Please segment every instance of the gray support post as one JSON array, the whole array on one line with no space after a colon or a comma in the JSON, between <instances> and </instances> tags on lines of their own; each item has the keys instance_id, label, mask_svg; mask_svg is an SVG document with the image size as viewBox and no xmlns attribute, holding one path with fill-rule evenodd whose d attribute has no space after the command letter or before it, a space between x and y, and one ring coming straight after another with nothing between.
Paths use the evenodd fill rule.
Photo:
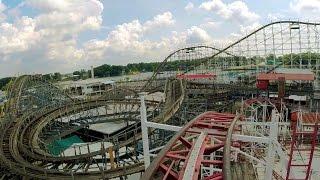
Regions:
<instances>
[{"instance_id":1,"label":"gray support post","mask_svg":"<svg viewBox=\"0 0 320 180\"><path fill-rule=\"evenodd\" d=\"M147 116L145 102L145 95L148 93L142 92L140 94L139 92L140 102L141 100L140 112L142 136L143 146L144 160L145 170L150 165L150 161L149 144L148 133L147 120Z\"/></svg>"},{"instance_id":2,"label":"gray support post","mask_svg":"<svg viewBox=\"0 0 320 180\"><path fill-rule=\"evenodd\" d=\"M266 162L266 167L265 180L272 180L275 154L273 142L277 141L278 131L279 114L278 113L277 114L275 109L273 109L272 112L272 118L270 126L269 143L267 155Z\"/></svg>"}]
</instances>

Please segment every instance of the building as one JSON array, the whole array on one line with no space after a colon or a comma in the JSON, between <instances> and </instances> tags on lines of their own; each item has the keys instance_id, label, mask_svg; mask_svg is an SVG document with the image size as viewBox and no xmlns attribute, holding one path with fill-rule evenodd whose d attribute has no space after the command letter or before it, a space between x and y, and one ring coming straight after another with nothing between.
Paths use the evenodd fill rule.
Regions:
<instances>
[{"instance_id":1,"label":"building","mask_svg":"<svg viewBox=\"0 0 320 180\"><path fill-rule=\"evenodd\" d=\"M57 85L61 88L66 91L70 94L76 96L98 95L101 94L107 90L113 88L115 81L103 79L104 78L100 79L90 79L74 81L67 81L59 82Z\"/></svg>"}]
</instances>

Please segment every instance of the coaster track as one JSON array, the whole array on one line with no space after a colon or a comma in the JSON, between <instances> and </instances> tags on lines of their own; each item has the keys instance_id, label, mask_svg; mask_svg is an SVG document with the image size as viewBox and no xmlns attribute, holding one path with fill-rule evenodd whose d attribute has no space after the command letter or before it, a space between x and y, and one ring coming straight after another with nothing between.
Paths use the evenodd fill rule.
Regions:
<instances>
[{"instance_id":1,"label":"coaster track","mask_svg":"<svg viewBox=\"0 0 320 180\"><path fill-rule=\"evenodd\" d=\"M175 79L177 72L161 77L161 73L165 72L169 61L177 61L192 62L191 68L182 70L183 74L192 74L212 72L218 72L217 77L224 77L223 73L236 72L250 69L253 73L249 77L255 78L254 74L263 71L269 72L282 67L289 68L309 69L315 73L318 81L320 66L320 58L314 57L314 53L319 53L319 38L320 24L295 21L280 21L265 25L222 49L206 46L197 46L180 49L172 53L158 66L150 79L144 84L137 83L139 87L126 90L125 86L120 87L125 90L117 98L112 94L107 94L103 97L81 101L75 100L51 84L42 80L40 76L20 76L11 83L8 92L8 101L5 107L5 115L0 124L0 155L1 169L4 173L3 178L16 178L27 177L39 179L106 179L123 176L144 171L143 161L137 152L136 147L141 138L139 116L140 101L136 99L125 99L127 93L131 96L140 91L153 91L164 90L166 97L166 102L147 101L147 112L152 122L165 123L180 109L185 96L186 81ZM154 176L180 178L189 167L187 162L182 168L177 161L188 161L192 154L200 157L207 152L217 151L223 147L227 148L235 144L226 145L232 131L228 131L233 121L238 116L208 112L190 122L185 128L198 129L191 137L192 131L185 129L178 133L175 137L161 153L144 177L150 178ZM127 121L127 126L109 137L97 138L94 142L100 146L96 151L80 150L89 145L78 145L79 152L75 151L75 155L66 156L62 155L57 156L49 153L47 145L53 141L76 132L81 129L88 129L89 126L100 122ZM203 161L197 158L189 162L198 170L200 164L207 165L212 164L220 168L222 173L217 172L205 177L220 179L228 174L224 167L228 167L227 150L220 161ZM218 150L213 143L214 148L207 150L208 138L216 139L214 143L220 144ZM169 161L177 147L182 154L175 154L175 161ZM196 171L188 171L194 178L200 174ZM207 123L206 115L216 116ZM222 117L226 122L219 122L218 117ZM303 53L308 55L307 60L302 58ZM219 134L210 134L210 130L219 132ZM101 113L99 108L104 108L105 112ZM195 141L184 140L190 137ZM236 84L234 88L243 86ZM235 77L241 77L240 72ZM113 112L108 114L108 108ZM106 117L103 121L100 117ZM273 61L270 65L268 61ZM120 152L125 149L125 153Z\"/></svg>"},{"instance_id":2,"label":"coaster track","mask_svg":"<svg viewBox=\"0 0 320 180\"><path fill-rule=\"evenodd\" d=\"M83 101L75 101L65 94L56 89L58 91L52 91L52 85L44 82L39 78L31 76L23 76L16 79L9 92L9 99L6 110L6 115L1 123L0 148L0 160L3 168L12 172L2 177L10 178L14 177L13 173L19 176L30 177L40 179L70 179L74 178L81 179L107 179L136 173L144 170L143 161L139 158L135 152L120 154L121 149L125 148L136 147L141 135L139 118L140 112L140 99L112 99L107 95L97 99L91 99ZM89 150L89 145L84 145L77 147L81 151L70 156L66 156L62 154L58 156L50 154L47 148L49 143L75 132L82 128L86 128L91 124L102 122L122 121L123 120L129 120L134 123L128 126L123 130L109 137L100 139L92 143L102 146L96 150ZM183 88L183 84L181 80L167 81L167 99L171 100L165 102L163 111L158 101L147 101L147 111L150 116L154 116L153 122L161 122L165 123L179 108L184 96ZM101 108L114 111L109 114L94 114L95 110ZM118 154L116 162L111 163L112 155ZM132 159L128 162L121 162L121 159L128 159ZM105 142L112 142L113 146L106 145ZM107 118L101 122L101 117ZM62 119L66 119L67 117L68 121L63 122ZM87 151L81 150L85 148L88 147ZM133 160L131 156L136 156ZM54 131L58 128L58 132Z\"/></svg>"}]
</instances>

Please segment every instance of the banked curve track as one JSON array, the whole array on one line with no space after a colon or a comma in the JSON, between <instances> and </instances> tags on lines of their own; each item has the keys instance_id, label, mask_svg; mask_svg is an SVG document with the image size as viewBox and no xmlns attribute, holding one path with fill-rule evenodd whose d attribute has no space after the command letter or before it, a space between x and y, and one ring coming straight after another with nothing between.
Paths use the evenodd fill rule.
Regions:
<instances>
[{"instance_id":1,"label":"banked curve track","mask_svg":"<svg viewBox=\"0 0 320 180\"><path fill-rule=\"evenodd\" d=\"M140 101L137 99L98 99L82 101L75 101L65 94L56 89L48 83L43 82L40 77L30 76L22 76L15 79L10 88L6 110L5 118L1 121L0 148L0 155L1 167L8 171L21 177L29 177L39 179L106 179L123 176L143 171L144 170L143 161L136 160L130 163L125 163L111 168L109 164L110 162L108 155L110 148L101 143L101 147L98 151L86 152L69 156L58 156L52 155L47 151L44 143L40 136L48 125L59 118L91 110L100 107L105 107L111 104L119 106L120 105L126 106L131 112L119 112L112 116L117 116L118 119L127 118L122 114L130 114L130 118L137 120L139 115ZM177 97L170 97L170 92L167 93L168 98L175 100L165 103L163 111L159 114L155 116L154 121L159 122L164 122L170 118L179 108L182 102L184 94L182 80L175 80L172 82L180 85L180 92ZM132 131L126 129L115 135L118 137L110 137L121 139L114 145L118 148L129 146L141 138L139 127L135 127L133 137L124 139L118 138ZM159 108L159 102L153 101L147 101L148 113L153 113L154 109ZM140 126L138 121L129 127ZM93 170L89 170L92 165L98 166ZM168 84L167 92L175 89L170 89ZM101 161L106 164L102 166Z\"/></svg>"}]
</instances>

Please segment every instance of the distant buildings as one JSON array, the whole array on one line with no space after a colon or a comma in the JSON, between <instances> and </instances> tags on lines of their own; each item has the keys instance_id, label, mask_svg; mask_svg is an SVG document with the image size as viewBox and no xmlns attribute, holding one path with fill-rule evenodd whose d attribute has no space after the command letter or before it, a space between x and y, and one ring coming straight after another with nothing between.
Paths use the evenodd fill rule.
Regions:
<instances>
[{"instance_id":1,"label":"distant buildings","mask_svg":"<svg viewBox=\"0 0 320 180\"><path fill-rule=\"evenodd\" d=\"M115 82L111 80L107 80L102 78L103 79L90 79L74 81L64 81L57 83L58 86L69 93L70 94L76 96L96 95L97 95L101 94L107 90L113 88Z\"/></svg>"}]
</instances>

